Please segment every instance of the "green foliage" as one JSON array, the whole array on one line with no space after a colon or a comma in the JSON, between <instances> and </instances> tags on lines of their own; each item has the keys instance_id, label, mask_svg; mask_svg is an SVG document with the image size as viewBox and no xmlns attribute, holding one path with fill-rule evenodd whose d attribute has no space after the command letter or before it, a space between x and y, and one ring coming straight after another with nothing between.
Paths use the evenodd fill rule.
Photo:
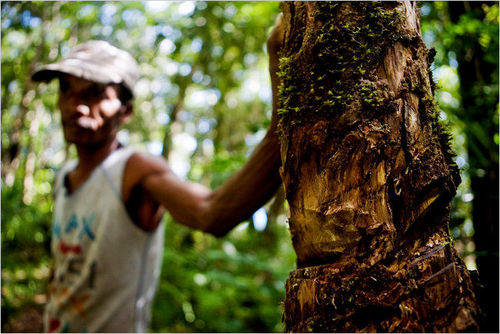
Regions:
<instances>
[{"instance_id":1,"label":"green foliage","mask_svg":"<svg viewBox=\"0 0 500 334\"><path fill-rule=\"evenodd\" d=\"M73 148L67 148L63 140L57 108L58 82L34 85L28 77L37 65L56 61L75 45L89 39L103 39L127 50L138 60L143 75L137 86L134 117L119 134L120 141L160 154L163 142L169 144L171 167L182 177L216 187L242 166L267 129L271 113L271 98L265 40L279 10L277 2L250 3L246 2L38 2L1 2L2 41L2 105L2 330L13 330L13 320L22 318L29 308L42 309L51 267L49 251L52 202L51 187L57 169L65 159L76 157ZM222 240L182 227L166 215L165 250L162 277L153 309L152 331L171 332L265 332L282 331L280 303L283 299L285 279L296 264L284 215L282 211L279 215L267 214L267 226L260 232L247 222Z\"/></svg>"},{"instance_id":2,"label":"green foliage","mask_svg":"<svg viewBox=\"0 0 500 334\"><path fill-rule=\"evenodd\" d=\"M274 222L266 227L265 232L257 232L249 226L244 229L238 228L225 239L208 238L199 232L192 233L185 229L174 228L173 224L168 221L166 235L170 236L165 248L165 255L160 286L154 306L153 328L163 332L167 331L242 332L283 331L280 321L281 313L280 303L284 298L284 283L295 258L292 251L290 243L283 243L279 246L270 247L258 239L266 239L266 234L273 233L273 240L289 238L288 232ZM179 249L184 250L181 257L178 253ZM258 249L266 249L264 253Z\"/></svg>"},{"instance_id":3,"label":"green foliage","mask_svg":"<svg viewBox=\"0 0 500 334\"><path fill-rule=\"evenodd\" d=\"M487 174L489 170L498 172L498 55L499 46L498 3L475 5L453 21L450 15L450 2L425 2L421 8L423 37L428 46L437 49L433 70L439 88L436 92L436 97L440 119L448 123L451 131L452 147L457 154L456 162L461 171L462 183L453 202L451 217L451 228L454 238L463 242L471 238L474 233L472 218L472 202L474 195L470 188L470 177ZM489 70L488 76L474 82L467 96L461 96L458 66L458 54L470 54L475 51L482 55L482 63L475 66L488 66ZM480 49L475 48L478 41Z\"/></svg>"}]
</instances>

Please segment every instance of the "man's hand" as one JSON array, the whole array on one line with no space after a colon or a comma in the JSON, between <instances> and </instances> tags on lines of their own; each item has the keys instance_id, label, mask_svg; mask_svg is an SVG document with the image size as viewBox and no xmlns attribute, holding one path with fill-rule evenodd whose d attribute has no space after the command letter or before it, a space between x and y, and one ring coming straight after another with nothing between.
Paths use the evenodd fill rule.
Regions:
<instances>
[{"instance_id":1,"label":"man's hand","mask_svg":"<svg viewBox=\"0 0 500 334\"><path fill-rule=\"evenodd\" d=\"M270 61L270 69L271 73L278 71L279 59L278 53L282 46L284 35L284 29L282 19L283 14L281 12L277 18L273 29L267 40L267 49L269 53Z\"/></svg>"}]
</instances>

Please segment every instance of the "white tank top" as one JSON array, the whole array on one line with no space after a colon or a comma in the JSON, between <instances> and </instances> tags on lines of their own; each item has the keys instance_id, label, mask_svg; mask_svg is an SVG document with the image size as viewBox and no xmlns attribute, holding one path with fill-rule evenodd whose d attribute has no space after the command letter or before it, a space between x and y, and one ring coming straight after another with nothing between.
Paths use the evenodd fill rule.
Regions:
<instances>
[{"instance_id":1,"label":"white tank top","mask_svg":"<svg viewBox=\"0 0 500 334\"><path fill-rule=\"evenodd\" d=\"M65 164L57 176L54 189L55 203L51 246L54 259L54 277L49 286L49 296L44 315L45 331L56 332L145 332L149 323L151 306L160 273L163 247L163 223L152 233L145 232L134 224L130 218L121 197L124 168L128 160L135 151L128 149L118 149L110 155L96 168L85 182L70 195L63 184L66 174L77 166L75 161Z\"/></svg>"}]
</instances>

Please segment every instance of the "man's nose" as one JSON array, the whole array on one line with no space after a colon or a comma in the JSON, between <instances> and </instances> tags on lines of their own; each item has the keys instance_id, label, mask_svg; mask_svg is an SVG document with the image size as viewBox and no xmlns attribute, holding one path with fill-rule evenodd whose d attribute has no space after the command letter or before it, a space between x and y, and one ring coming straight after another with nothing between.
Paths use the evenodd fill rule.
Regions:
<instances>
[{"instance_id":1,"label":"man's nose","mask_svg":"<svg viewBox=\"0 0 500 334\"><path fill-rule=\"evenodd\" d=\"M84 104L77 104L75 108L75 111L79 114L86 116L89 116L90 112L90 107Z\"/></svg>"}]
</instances>

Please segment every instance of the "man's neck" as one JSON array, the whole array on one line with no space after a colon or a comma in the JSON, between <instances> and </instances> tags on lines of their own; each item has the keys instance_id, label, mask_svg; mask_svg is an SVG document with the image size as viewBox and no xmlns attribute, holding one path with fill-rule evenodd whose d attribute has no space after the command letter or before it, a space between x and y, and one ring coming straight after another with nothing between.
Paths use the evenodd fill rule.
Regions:
<instances>
[{"instance_id":1,"label":"man's neck","mask_svg":"<svg viewBox=\"0 0 500 334\"><path fill-rule=\"evenodd\" d=\"M108 156L113 152L120 147L120 145L117 139L115 137L110 141L93 146L84 146L80 145L76 147L79 160L78 169L82 169L86 171L91 171L101 163Z\"/></svg>"},{"instance_id":2,"label":"man's neck","mask_svg":"<svg viewBox=\"0 0 500 334\"><path fill-rule=\"evenodd\" d=\"M82 183L86 181L96 167L114 151L121 146L115 137L107 142L92 146L86 146L78 145L76 146L79 159L76 169L67 174L65 180L65 185L69 194L73 193Z\"/></svg>"}]
</instances>

